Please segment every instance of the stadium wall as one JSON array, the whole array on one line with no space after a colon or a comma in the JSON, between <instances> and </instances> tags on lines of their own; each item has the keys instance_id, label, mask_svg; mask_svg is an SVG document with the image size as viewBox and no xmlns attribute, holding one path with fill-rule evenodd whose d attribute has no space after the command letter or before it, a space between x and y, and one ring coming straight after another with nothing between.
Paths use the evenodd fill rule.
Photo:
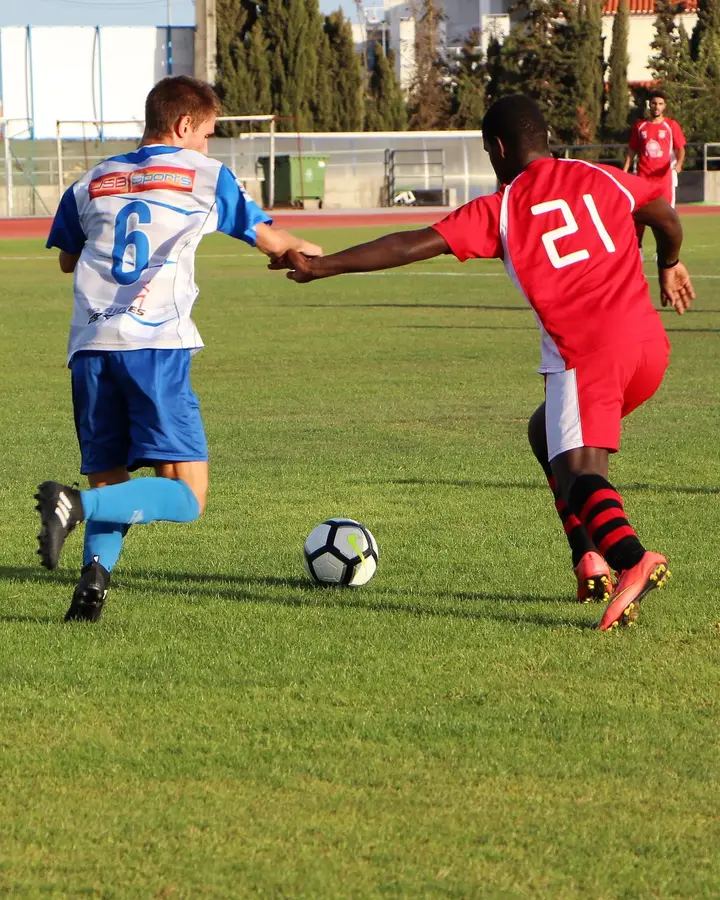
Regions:
<instances>
[{"instance_id":1,"label":"stadium wall","mask_svg":"<svg viewBox=\"0 0 720 900\"><path fill-rule=\"evenodd\" d=\"M57 120L127 120L143 122L145 95L159 79L169 74L194 74L194 29L190 27L0 27L0 105L3 118L13 120L10 126L12 135L41 139L55 139ZM134 134L125 126L106 126L101 137L128 136ZM63 136L81 138L87 135L79 125L66 125Z\"/></svg>"}]
</instances>

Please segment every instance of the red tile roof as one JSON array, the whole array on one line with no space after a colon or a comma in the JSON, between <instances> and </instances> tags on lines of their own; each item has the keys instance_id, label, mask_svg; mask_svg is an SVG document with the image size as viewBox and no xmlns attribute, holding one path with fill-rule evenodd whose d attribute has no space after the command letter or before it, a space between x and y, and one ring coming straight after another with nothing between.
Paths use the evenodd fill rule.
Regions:
<instances>
[{"instance_id":1,"label":"red tile roof","mask_svg":"<svg viewBox=\"0 0 720 900\"><path fill-rule=\"evenodd\" d=\"M655 15L655 0L628 0L630 14L634 14ZM613 14L617 12L620 4L620 0L605 0L603 7L604 14ZM692 13L697 11L698 0L680 0L679 6L681 4L684 13Z\"/></svg>"}]
</instances>

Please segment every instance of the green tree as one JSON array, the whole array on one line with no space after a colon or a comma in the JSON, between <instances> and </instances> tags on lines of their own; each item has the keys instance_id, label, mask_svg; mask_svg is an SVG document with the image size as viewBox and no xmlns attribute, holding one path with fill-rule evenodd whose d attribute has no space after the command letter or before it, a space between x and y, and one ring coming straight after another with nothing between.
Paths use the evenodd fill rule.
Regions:
<instances>
[{"instance_id":1,"label":"green tree","mask_svg":"<svg viewBox=\"0 0 720 900\"><path fill-rule=\"evenodd\" d=\"M670 115L680 121L684 128L687 120L692 119L693 91L692 85L695 79L694 67L690 56L690 41L682 23L676 25L676 19L682 5L674 0L656 0L655 36L651 44L654 53L650 60L650 65L658 85L666 94Z\"/></svg>"},{"instance_id":2,"label":"green tree","mask_svg":"<svg viewBox=\"0 0 720 900\"><path fill-rule=\"evenodd\" d=\"M720 0L698 0L698 20L690 40L690 62L685 64L687 70L686 81L690 86L691 99L688 105L687 124L690 138L698 141L711 142L720 140ZM681 76L684 69L681 62Z\"/></svg>"},{"instance_id":3,"label":"green tree","mask_svg":"<svg viewBox=\"0 0 720 900\"><path fill-rule=\"evenodd\" d=\"M575 141L583 143L594 143L601 124L604 96L604 71L602 25L602 0L579 0L576 18L574 24L578 36L574 42L575 71L577 83L576 92L576 110Z\"/></svg>"},{"instance_id":4,"label":"green tree","mask_svg":"<svg viewBox=\"0 0 720 900\"><path fill-rule=\"evenodd\" d=\"M715 69L720 63L720 14L720 2L716 0L698 0L697 10L698 14L698 19L692 34L690 44L690 51L693 61L701 63L713 68L716 75L720 75Z\"/></svg>"},{"instance_id":5,"label":"green tree","mask_svg":"<svg viewBox=\"0 0 720 900\"><path fill-rule=\"evenodd\" d=\"M488 51L488 92L492 101L508 94L522 92L534 98L543 109L554 137L563 141L573 140L577 123L577 77L574 64L574 52L577 35L575 24L576 7L565 0L521 0L512 10L518 18L500 49L491 45Z\"/></svg>"},{"instance_id":6,"label":"green tree","mask_svg":"<svg viewBox=\"0 0 720 900\"><path fill-rule=\"evenodd\" d=\"M486 80L486 103L489 105L496 101L502 94L503 87L505 76L505 60L503 54L503 45L497 37L492 37L488 43L485 62Z\"/></svg>"},{"instance_id":7,"label":"green tree","mask_svg":"<svg viewBox=\"0 0 720 900\"><path fill-rule=\"evenodd\" d=\"M333 108L333 94L331 77L332 56L329 39L323 27L318 36L317 57L318 61L315 92L311 103L315 131L334 131Z\"/></svg>"},{"instance_id":8,"label":"green tree","mask_svg":"<svg viewBox=\"0 0 720 900\"><path fill-rule=\"evenodd\" d=\"M313 116L311 105L316 85L317 69L317 47L311 38L312 23L309 10L308 0L265 0L263 11L263 25L265 38L267 42L271 74L271 87L273 107L276 114L288 118L278 126L281 130L292 131L296 126L303 130L312 128Z\"/></svg>"},{"instance_id":9,"label":"green tree","mask_svg":"<svg viewBox=\"0 0 720 900\"><path fill-rule=\"evenodd\" d=\"M373 50L373 62L370 73L368 94L366 98L365 131L399 131L407 128L407 116L402 91L395 72L395 57L392 49L385 55L381 44L375 43Z\"/></svg>"},{"instance_id":10,"label":"green tree","mask_svg":"<svg viewBox=\"0 0 720 900\"><path fill-rule=\"evenodd\" d=\"M680 4L672 0L655 0L656 17L654 21L655 35L651 43L651 47L655 54L649 59L655 78L662 83L664 92L669 93L678 82L681 60L680 34L676 22L676 17L680 9Z\"/></svg>"},{"instance_id":11,"label":"green tree","mask_svg":"<svg viewBox=\"0 0 720 900\"><path fill-rule=\"evenodd\" d=\"M271 87L271 75L267 41L264 36L262 22L257 20L246 37L246 48L247 70L251 87L249 91L248 106L253 108L246 114L264 114L273 111Z\"/></svg>"},{"instance_id":12,"label":"green tree","mask_svg":"<svg viewBox=\"0 0 720 900\"><path fill-rule=\"evenodd\" d=\"M416 23L416 72L411 86L408 105L409 127L413 130L447 129L451 112L451 94L452 84L445 66L439 55L437 38L442 17L442 13L432 0L424 0L420 19Z\"/></svg>"},{"instance_id":13,"label":"green tree","mask_svg":"<svg viewBox=\"0 0 720 900\"><path fill-rule=\"evenodd\" d=\"M479 31L473 29L464 42L460 59L454 75L453 107L450 123L453 128L464 130L480 130L486 107L486 70L482 60Z\"/></svg>"},{"instance_id":14,"label":"green tree","mask_svg":"<svg viewBox=\"0 0 720 900\"><path fill-rule=\"evenodd\" d=\"M628 50L629 16L628 0L621 0L613 23L611 48L609 60L609 89L606 128L610 135L615 138L622 138L626 136L629 112L629 93L627 73L629 59Z\"/></svg>"},{"instance_id":15,"label":"green tree","mask_svg":"<svg viewBox=\"0 0 720 900\"><path fill-rule=\"evenodd\" d=\"M330 72L332 96L332 116L333 130L342 131L361 131L363 126L364 106L362 68L360 58L355 50L351 25L340 10L330 14L325 21L325 31L328 37L330 49Z\"/></svg>"},{"instance_id":16,"label":"green tree","mask_svg":"<svg viewBox=\"0 0 720 900\"><path fill-rule=\"evenodd\" d=\"M215 88L223 104L225 112L230 115L240 114L248 92L251 87L248 73L245 46L245 39L250 19L247 8L238 0L217 0L217 72ZM218 128L218 133L235 134L239 131L238 126L227 126Z\"/></svg>"}]
</instances>

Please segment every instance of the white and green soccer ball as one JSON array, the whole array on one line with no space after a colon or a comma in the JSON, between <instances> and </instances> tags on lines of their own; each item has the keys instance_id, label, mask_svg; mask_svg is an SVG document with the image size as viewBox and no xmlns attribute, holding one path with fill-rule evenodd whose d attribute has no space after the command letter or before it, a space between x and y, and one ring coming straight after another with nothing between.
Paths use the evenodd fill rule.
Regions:
<instances>
[{"instance_id":1,"label":"white and green soccer ball","mask_svg":"<svg viewBox=\"0 0 720 900\"><path fill-rule=\"evenodd\" d=\"M342 518L334 518L327 520L314 528L305 541L304 550L305 569L315 583L327 586L345 586L356 587L366 584L375 574L378 563L378 547L374 537L366 527L354 520Z\"/></svg>"}]
</instances>

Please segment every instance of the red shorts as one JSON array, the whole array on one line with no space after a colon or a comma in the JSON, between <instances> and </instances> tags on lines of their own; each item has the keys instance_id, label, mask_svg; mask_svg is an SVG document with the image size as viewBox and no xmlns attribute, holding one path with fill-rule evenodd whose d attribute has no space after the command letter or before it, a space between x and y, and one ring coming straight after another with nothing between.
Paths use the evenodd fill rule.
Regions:
<instances>
[{"instance_id":1,"label":"red shorts","mask_svg":"<svg viewBox=\"0 0 720 900\"><path fill-rule=\"evenodd\" d=\"M675 205L675 198L678 179L677 173L672 169L669 173L660 177L646 176L640 176L645 180L655 185L661 186L663 191L663 196L674 209Z\"/></svg>"},{"instance_id":2,"label":"red shorts","mask_svg":"<svg viewBox=\"0 0 720 900\"><path fill-rule=\"evenodd\" d=\"M569 450L585 446L603 448L615 453L620 447L621 419L649 399L658 390L669 361L669 345L664 334L656 339L625 346L604 349L581 359L573 369L546 375L546 425L549 459Z\"/></svg>"}]
</instances>

